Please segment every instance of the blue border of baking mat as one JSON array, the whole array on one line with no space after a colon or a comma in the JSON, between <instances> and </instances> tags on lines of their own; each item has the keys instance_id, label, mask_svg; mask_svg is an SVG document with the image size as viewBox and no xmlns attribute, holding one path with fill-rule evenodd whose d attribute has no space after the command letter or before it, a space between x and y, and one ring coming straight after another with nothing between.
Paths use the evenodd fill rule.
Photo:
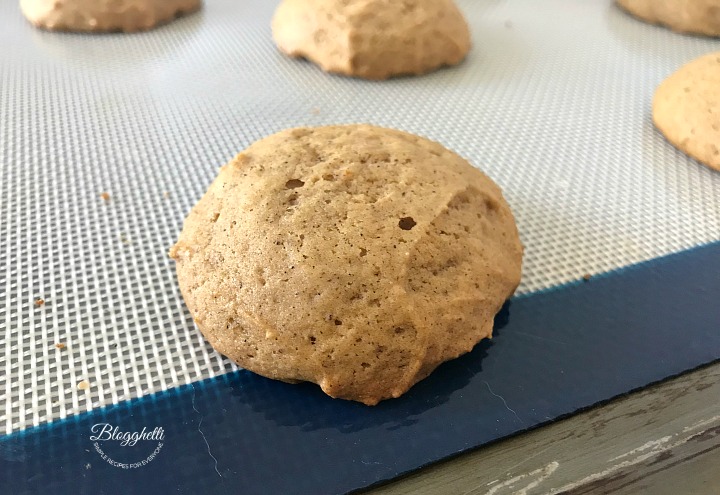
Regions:
<instances>
[{"instance_id":1,"label":"blue border of baking mat","mask_svg":"<svg viewBox=\"0 0 720 495\"><path fill-rule=\"evenodd\" d=\"M473 352L444 365L400 399L386 401L373 408L327 397L312 384L291 385L263 378L244 370L59 420L0 438L0 493L82 493L105 494L149 493L336 494L367 487L452 455L491 442L668 377L720 359L720 241L581 281L511 300L498 317L494 340L480 343ZM92 425L108 423L128 432L164 428L163 447L146 466L123 470L102 460L90 439ZM114 441L101 442L106 455L118 462L136 462L151 456L159 441L145 440L124 448Z\"/></svg>"}]
</instances>

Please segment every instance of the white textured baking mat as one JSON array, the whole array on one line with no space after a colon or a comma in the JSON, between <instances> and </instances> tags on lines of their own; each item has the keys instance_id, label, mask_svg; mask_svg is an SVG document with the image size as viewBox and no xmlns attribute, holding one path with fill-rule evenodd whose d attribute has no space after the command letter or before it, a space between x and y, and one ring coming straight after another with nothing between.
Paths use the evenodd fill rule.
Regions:
<instances>
[{"instance_id":1,"label":"white textured baking mat","mask_svg":"<svg viewBox=\"0 0 720 495\"><path fill-rule=\"evenodd\" d=\"M202 12L146 34L81 35L40 32L24 22L14 0L0 1L0 242L0 422L5 433L89 409L226 372L233 366L212 351L195 329L176 287L173 265L166 255L186 214L214 177L218 167L256 139L287 127L365 121L425 135L463 154L501 184L517 218L526 249L522 294L720 239L720 174L702 167L668 145L651 127L650 104L655 85L686 61L720 47L719 40L683 36L635 21L604 0L460 0L473 30L474 48L464 65L422 77L376 83L325 75L310 64L284 58L273 47L269 24L276 2L264 0L208 0ZM91 384L87 391L76 388L81 379ZM37 296L46 302L36 308Z\"/></svg>"}]
</instances>

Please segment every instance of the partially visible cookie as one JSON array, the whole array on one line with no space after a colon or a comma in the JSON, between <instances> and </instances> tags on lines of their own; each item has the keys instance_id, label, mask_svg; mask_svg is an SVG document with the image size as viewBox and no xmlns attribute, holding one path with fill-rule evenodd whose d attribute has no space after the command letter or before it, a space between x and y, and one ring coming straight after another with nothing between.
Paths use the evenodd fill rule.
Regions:
<instances>
[{"instance_id":1,"label":"partially visible cookie","mask_svg":"<svg viewBox=\"0 0 720 495\"><path fill-rule=\"evenodd\" d=\"M51 30L89 32L102 32L117 31L130 32L147 30L181 15L192 12L200 8L202 0L20 0L20 7L26 18L37 27Z\"/></svg>"},{"instance_id":2,"label":"partially visible cookie","mask_svg":"<svg viewBox=\"0 0 720 495\"><path fill-rule=\"evenodd\" d=\"M401 75L418 75L432 71L442 66L459 64L470 50L470 33L463 15L452 0L355 0L350 2L342 0L283 0L276 11L272 23L273 36L279 49L290 56L308 58L326 71L369 79L379 80Z\"/></svg>"},{"instance_id":3,"label":"partially visible cookie","mask_svg":"<svg viewBox=\"0 0 720 495\"><path fill-rule=\"evenodd\" d=\"M492 335L494 316L520 283L522 250L513 216L498 186L465 160L435 142L403 132L366 125L290 129L258 141L221 169L218 177L190 213L170 256L175 259L180 289L196 324L214 348L247 369L276 380L316 382L330 396L375 404L380 400L400 396L443 362L470 351L477 342Z\"/></svg>"},{"instance_id":4,"label":"partially visible cookie","mask_svg":"<svg viewBox=\"0 0 720 495\"><path fill-rule=\"evenodd\" d=\"M704 164L716 170L720 170L720 51L699 58L685 65L665 80L656 91L653 103L653 119L656 126L673 145Z\"/></svg>"},{"instance_id":5,"label":"partially visible cookie","mask_svg":"<svg viewBox=\"0 0 720 495\"><path fill-rule=\"evenodd\" d=\"M664 25L677 32L700 34L710 36L720 36L720 0L617 0L618 4L627 11L637 17L650 23Z\"/></svg>"}]
</instances>

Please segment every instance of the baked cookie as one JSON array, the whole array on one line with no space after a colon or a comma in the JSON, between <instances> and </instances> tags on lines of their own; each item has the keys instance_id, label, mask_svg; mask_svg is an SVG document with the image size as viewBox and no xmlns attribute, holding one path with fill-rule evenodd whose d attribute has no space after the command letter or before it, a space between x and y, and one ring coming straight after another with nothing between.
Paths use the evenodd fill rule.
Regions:
<instances>
[{"instance_id":1,"label":"baked cookie","mask_svg":"<svg viewBox=\"0 0 720 495\"><path fill-rule=\"evenodd\" d=\"M653 102L653 120L656 126L672 144L700 162L716 170L720 170L720 51L699 58L685 65L663 82L656 91Z\"/></svg>"},{"instance_id":2,"label":"baked cookie","mask_svg":"<svg viewBox=\"0 0 720 495\"><path fill-rule=\"evenodd\" d=\"M51 30L89 32L100 32L117 31L130 32L147 30L183 14L192 12L200 8L201 0L20 0L20 7L26 18L35 26Z\"/></svg>"},{"instance_id":3,"label":"baked cookie","mask_svg":"<svg viewBox=\"0 0 720 495\"><path fill-rule=\"evenodd\" d=\"M479 340L492 336L493 318L520 281L522 250L513 216L497 184L463 159L435 142L402 132L363 124L286 130L256 142L224 167L185 221L180 237L169 253L175 259L180 289L196 324L215 349L247 369L268 377L290 382L315 381L328 395L373 405L386 398L398 397L442 363L470 351Z\"/></svg>"},{"instance_id":4,"label":"baked cookie","mask_svg":"<svg viewBox=\"0 0 720 495\"><path fill-rule=\"evenodd\" d=\"M720 0L616 0L619 5L634 16L650 23L664 25L677 32L700 34L710 36L720 36Z\"/></svg>"},{"instance_id":5,"label":"baked cookie","mask_svg":"<svg viewBox=\"0 0 720 495\"><path fill-rule=\"evenodd\" d=\"M452 0L355 0L351 2L340 0L283 0L276 11L272 23L273 36L279 49L290 56L306 58L316 63L325 71L376 80L402 75L417 75L429 72L446 65L456 65L464 59L470 48L470 33L463 15Z\"/></svg>"}]
</instances>

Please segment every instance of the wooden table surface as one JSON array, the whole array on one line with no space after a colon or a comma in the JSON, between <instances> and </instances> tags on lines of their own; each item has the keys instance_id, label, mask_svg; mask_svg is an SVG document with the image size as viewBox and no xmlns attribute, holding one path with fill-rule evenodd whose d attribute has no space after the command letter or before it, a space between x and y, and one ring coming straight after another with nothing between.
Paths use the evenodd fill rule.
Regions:
<instances>
[{"instance_id":1,"label":"wooden table surface","mask_svg":"<svg viewBox=\"0 0 720 495\"><path fill-rule=\"evenodd\" d=\"M556 422L429 467L407 477L368 491L373 495L428 494L490 495L583 494L650 494L655 495L720 494L720 362L652 386Z\"/></svg>"}]
</instances>

